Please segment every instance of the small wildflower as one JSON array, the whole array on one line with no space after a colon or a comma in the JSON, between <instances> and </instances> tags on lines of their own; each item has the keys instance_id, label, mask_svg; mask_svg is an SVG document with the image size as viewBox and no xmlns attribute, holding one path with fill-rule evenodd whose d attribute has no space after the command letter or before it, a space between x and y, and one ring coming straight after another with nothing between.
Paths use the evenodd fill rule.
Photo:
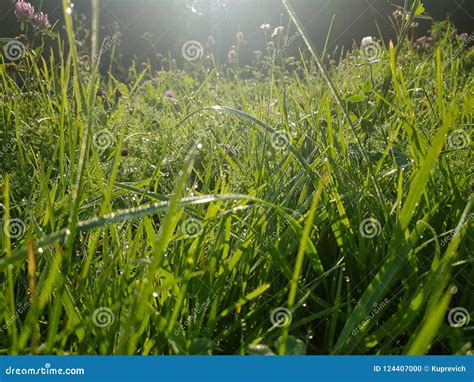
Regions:
<instances>
[{"instance_id":1,"label":"small wildflower","mask_svg":"<svg viewBox=\"0 0 474 382\"><path fill-rule=\"evenodd\" d=\"M267 44L267 50L272 51L275 49L275 45L274 42L270 41Z\"/></svg>"},{"instance_id":2,"label":"small wildflower","mask_svg":"<svg viewBox=\"0 0 474 382\"><path fill-rule=\"evenodd\" d=\"M243 44L241 43L245 43L245 38L243 33L242 32L238 32L236 36L236 38L237 42Z\"/></svg>"},{"instance_id":3,"label":"small wildflower","mask_svg":"<svg viewBox=\"0 0 474 382\"><path fill-rule=\"evenodd\" d=\"M286 29L282 26L278 26L280 27L275 28L271 36L272 37L278 37L282 35L283 35L284 29Z\"/></svg>"},{"instance_id":4,"label":"small wildflower","mask_svg":"<svg viewBox=\"0 0 474 382\"><path fill-rule=\"evenodd\" d=\"M415 48L419 49L424 50L431 48L433 44L433 39L432 37L424 36L417 39L414 44Z\"/></svg>"},{"instance_id":5,"label":"small wildflower","mask_svg":"<svg viewBox=\"0 0 474 382\"><path fill-rule=\"evenodd\" d=\"M361 42L361 50L363 50L368 47L375 44L376 42L374 37L370 36L367 36L363 38Z\"/></svg>"},{"instance_id":6,"label":"small wildflower","mask_svg":"<svg viewBox=\"0 0 474 382\"><path fill-rule=\"evenodd\" d=\"M38 28L43 30L48 29L52 26L51 25L48 18L48 15L42 12L41 12L33 16L33 18L35 23Z\"/></svg>"},{"instance_id":7,"label":"small wildflower","mask_svg":"<svg viewBox=\"0 0 474 382\"><path fill-rule=\"evenodd\" d=\"M207 46L210 50L215 44L215 40L213 36L209 36L207 40Z\"/></svg>"},{"instance_id":8,"label":"small wildflower","mask_svg":"<svg viewBox=\"0 0 474 382\"><path fill-rule=\"evenodd\" d=\"M262 54L263 53L259 50L257 50L253 52L254 55L257 60L259 60L261 58Z\"/></svg>"},{"instance_id":9,"label":"small wildflower","mask_svg":"<svg viewBox=\"0 0 474 382\"><path fill-rule=\"evenodd\" d=\"M166 90L164 94L164 98L167 99L175 99L175 95L173 91L171 90Z\"/></svg>"},{"instance_id":10,"label":"small wildflower","mask_svg":"<svg viewBox=\"0 0 474 382\"><path fill-rule=\"evenodd\" d=\"M230 50L228 54L228 59L230 63L237 63L237 54L235 50Z\"/></svg>"},{"instance_id":11,"label":"small wildflower","mask_svg":"<svg viewBox=\"0 0 474 382\"><path fill-rule=\"evenodd\" d=\"M29 21L33 18L34 14L34 8L30 3L26 2L23 0L19 0L15 5L15 10L14 12L16 17L21 21Z\"/></svg>"},{"instance_id":12,"label":"small wildflower","mask_svg":"<svg viewBox=\"0 0 474 382\"><path fill-rule=\"evenodd\" d=\"M261 30L266 31L270 29L271 28L270 24L262 24L260 27Z\"/></svg>"},{"instance_id":13,"label":"small wildflower","mask_svg":"<svg viewBox=\"0 0 474 382\"><path fill-rule=\"evenodd\" d=\"M395 10L392 14L395 18L400 19L402 19L405 15L404 11L400 10L402 9L399 9Z\"/></svg>"},{"instance_id":14,"label":"small wildflower","mask_svg":"<svg viewBox=\"0 0 474 382\"><path fill-rule=\"evenodd\" d=\"M459 39L464 42L468 40L469 36L469 34L467 33L462 33L459 35Z\"/></svg>"}]
</instances>

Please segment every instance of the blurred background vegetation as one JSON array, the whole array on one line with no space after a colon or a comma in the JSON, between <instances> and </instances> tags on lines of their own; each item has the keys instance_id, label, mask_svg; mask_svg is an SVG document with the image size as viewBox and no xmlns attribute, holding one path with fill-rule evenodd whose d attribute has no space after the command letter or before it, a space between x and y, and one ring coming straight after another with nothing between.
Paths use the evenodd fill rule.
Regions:
<instances>
[{"instance_id":1,"label":"blurred background vegetation","mask_svg":"<svg viewBox=\"0 0 474 382\"><path fill-rule=\"evenodd\" d=\"M127 68L134 58L158 66L163 56L167 62L176 57L178 66L183 57L180 53L183 42L196 39L206 46L209 36L213 37L212 54L221 61L226 60L229 51L235 43L236 34L241 31L245 39L245 50L240 55L241 63L251 62L254 51L265 49L265 35L259 28L261 24L271 24L270 35L276 26L288 27L288 19L279 0L97 0L100 11L98 45L105 38L121 33L120 62ZM381 36L385 41L396 36L387 17L397 8L403 5L404 0L294 0L293 4L312 39L321 50L330 29L327 52L335 57L343 53L342 47L351 48L355 41L357 45L364 36ZM474 2L463 0L424 0L426 11L435 21L449 19L456 27L459 33L472 31L472 21L474 14ZM84 51L90 50L92 22L92 0L75 1L73 8L77 31L77 39L85 45ZM12 16L14 0L1 0L0 5L0 36L14 37L21 33L16 19ZM59 32L63 26L61 0L31 0L37 9L42 9L49 13L51 22L59 21ZM419 22L413 33L413 37L426 34L431 22L427 20ZM290 47L292 54L297 54L300 47L295 44Z\"/></svg>"}]
</instances>

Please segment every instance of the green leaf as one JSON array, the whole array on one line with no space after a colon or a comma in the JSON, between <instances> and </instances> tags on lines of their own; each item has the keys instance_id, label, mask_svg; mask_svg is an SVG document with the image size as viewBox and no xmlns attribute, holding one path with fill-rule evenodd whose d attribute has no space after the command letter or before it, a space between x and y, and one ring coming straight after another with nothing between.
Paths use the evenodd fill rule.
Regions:
<instances>
[{"instance_id":1,"label":"green leaf","mask_svg":"<svg viewBox=\"0 0 474 382\"><path fill-rule=\"evenodd\" d=\"M373 86L371 81L366 81L362 86L362 91L366 94L371 93L373 89Z\"/></svg>"},{"instance_id":2,"label":"green leaf","mask_svg":"<svg viewBox=\"0 0 474 382\"><path fill-rule=\"evenodd\" d=\"M402 268L413 254L412 250L420 230L417 226L411 233L407 231L410 223L413 218L415 210L430 178L431 172L436 164L451 125L453 113L455 109L455 100L451 106L451 113L445 116L444 123L438 131L425 157L418 170L413 174L408 195L405 200L399 219L398 225L392 236L388 249L388 253L382 267L368 287L349 316L332 353L344 353L356 346L361 337L352 335L352 332L361 321L371 310L374 304L381 301L400 278Z\"/></svg>"},{"instance_id":3,"label":"green leaf","mask_svg":"<svg viewBox=\"0 0 474 382\"><path fill-rule=\"evenodd\" d=\"M428 351L431 344L439 329L443 322L444 317L452 296L451 292L446 292L441 301L437 301L430 310L427 311L418 333L416 336L407 353L409 355L423 355Z\"/></svg>"},{"instance_id":4,"label":"green leaf","mask_svg":"<svg viewBox=\"0 0 474 382\"><path fill-rule=\"evenodd\" d=\"M306 347L303 341L292 335L291 335L287 337L285 349L286 348L285 356L286 355L306 355ZM277 348L281 348L281 345L283 341L283 336L280 336L277 340L275 344Z\"/></svg>"},{"instance_id":5,"label":"green leaf","mask_svg":"<svg viewBox=\"0 0 474 382\"><path fill-rule=\"evenodd\" d=\"M216 346L215 342L207 338L197 338L192 341L192 342L189 348L188 353L191 355L212 355L212 351L214 350Z\"/></svg>"},{"instance_id":6,"label":"green leaf","mask_svg":"<svg viewBox=\"0 0 474 382\"><path fill-rule=\"evenodd\" d=\"M346 100L351 103L357 103L365 101L368 98L364 95L355 95L348 97Z\"/></svg>"},{"instance_id":7,"label":"green leaf","mask_svg":"<svg viewBox=\"0 0 474 382\"><path fill-rule=\"evenodd\" d=\"M415 15L418 16L422 15L425 11L425 9L422 3L419 4L415 12Z\"/></svg>"},{"instance_id":8,"label":"green leaf","mask_svg":"<svg viewBox=\"0 0 474 382\"><path fill-rule=\"evenodd\" d=\"M270 284L263 284L263 285L254 290L238 300L237 302L221 312L220 317L224 317L234 310L236 308L238 308L256 298L265 292L270 286Z\"/></svg>"}]
</instances>

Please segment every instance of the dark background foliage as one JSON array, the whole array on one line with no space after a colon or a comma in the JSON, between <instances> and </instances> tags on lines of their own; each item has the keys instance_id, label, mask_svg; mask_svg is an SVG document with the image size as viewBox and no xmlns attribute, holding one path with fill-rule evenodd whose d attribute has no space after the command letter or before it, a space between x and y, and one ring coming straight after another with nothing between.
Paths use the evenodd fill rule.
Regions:
<instances>
[{"instance_id":1,"label":"dark background foliage","mask_svg":"<svg viewBox=\"0 0 474 382\"><path fill-rule=\"evenodd\" d=\"M288 27L288 19L280 0L100 0L100 14L101 38L111 36L119 30L122 34L121 52L124 58L129 61L136 57L140 61L155 61L157 53L179 59L181 46L187 40L197 40L205 44L209 36L213 36L216 42L213 53L223 61L234 43L237 32L243 32L246 40L247 59L250 51L265 49L265 37L258 27L263 23L268 23L273 28L280 25ZM360 42L361 38L369 35L382 36L385 41L395 36L387 17L396 9L395 4L403 5L403 0L293 0L292 2L317 47L321 48L324 43L334 15L334 23L329 39L328 53L339 54L342 46L351 47L354 42ZM460 32L471 33L474 14L474 0L425 0L424 3L428 14L436 20L450 19ZM14 37L20 33L19 26L13 14L13 0L0 0L0 35ZM61 23L62 9L60 0L30 0L38 9L42 8L50 14L51 21L60 21L55 30L62 30ZM78 19L83 14L82 21L84 29L90 29L91 0L77 0L74 4L74 13ZM416 35L426 34L430 21L422 21L415 31ZM82 37L87 38L87 33L83 33ZM149 40L142 37L147 34ZM295 53L297 46L292 46Z\"/></svg>"}]
</instances>

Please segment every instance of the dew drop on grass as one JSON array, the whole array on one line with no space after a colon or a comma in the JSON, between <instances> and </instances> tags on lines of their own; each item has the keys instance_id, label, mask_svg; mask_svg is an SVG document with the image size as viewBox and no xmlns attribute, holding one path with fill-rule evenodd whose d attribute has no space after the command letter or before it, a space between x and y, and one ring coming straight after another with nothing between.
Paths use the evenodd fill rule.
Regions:
<instances>
[{"instance_id":1,"label":"dew drop on grass","mask_svg":"<svg viewBox=\"0 0 474 382\"><path fill-rule=\"evenodd\" d=\"M70 13L71 15L73 10L74 4L70 3L68 7L66 9L66 13L70 15Z\"/></svg>"}]
</instances>

